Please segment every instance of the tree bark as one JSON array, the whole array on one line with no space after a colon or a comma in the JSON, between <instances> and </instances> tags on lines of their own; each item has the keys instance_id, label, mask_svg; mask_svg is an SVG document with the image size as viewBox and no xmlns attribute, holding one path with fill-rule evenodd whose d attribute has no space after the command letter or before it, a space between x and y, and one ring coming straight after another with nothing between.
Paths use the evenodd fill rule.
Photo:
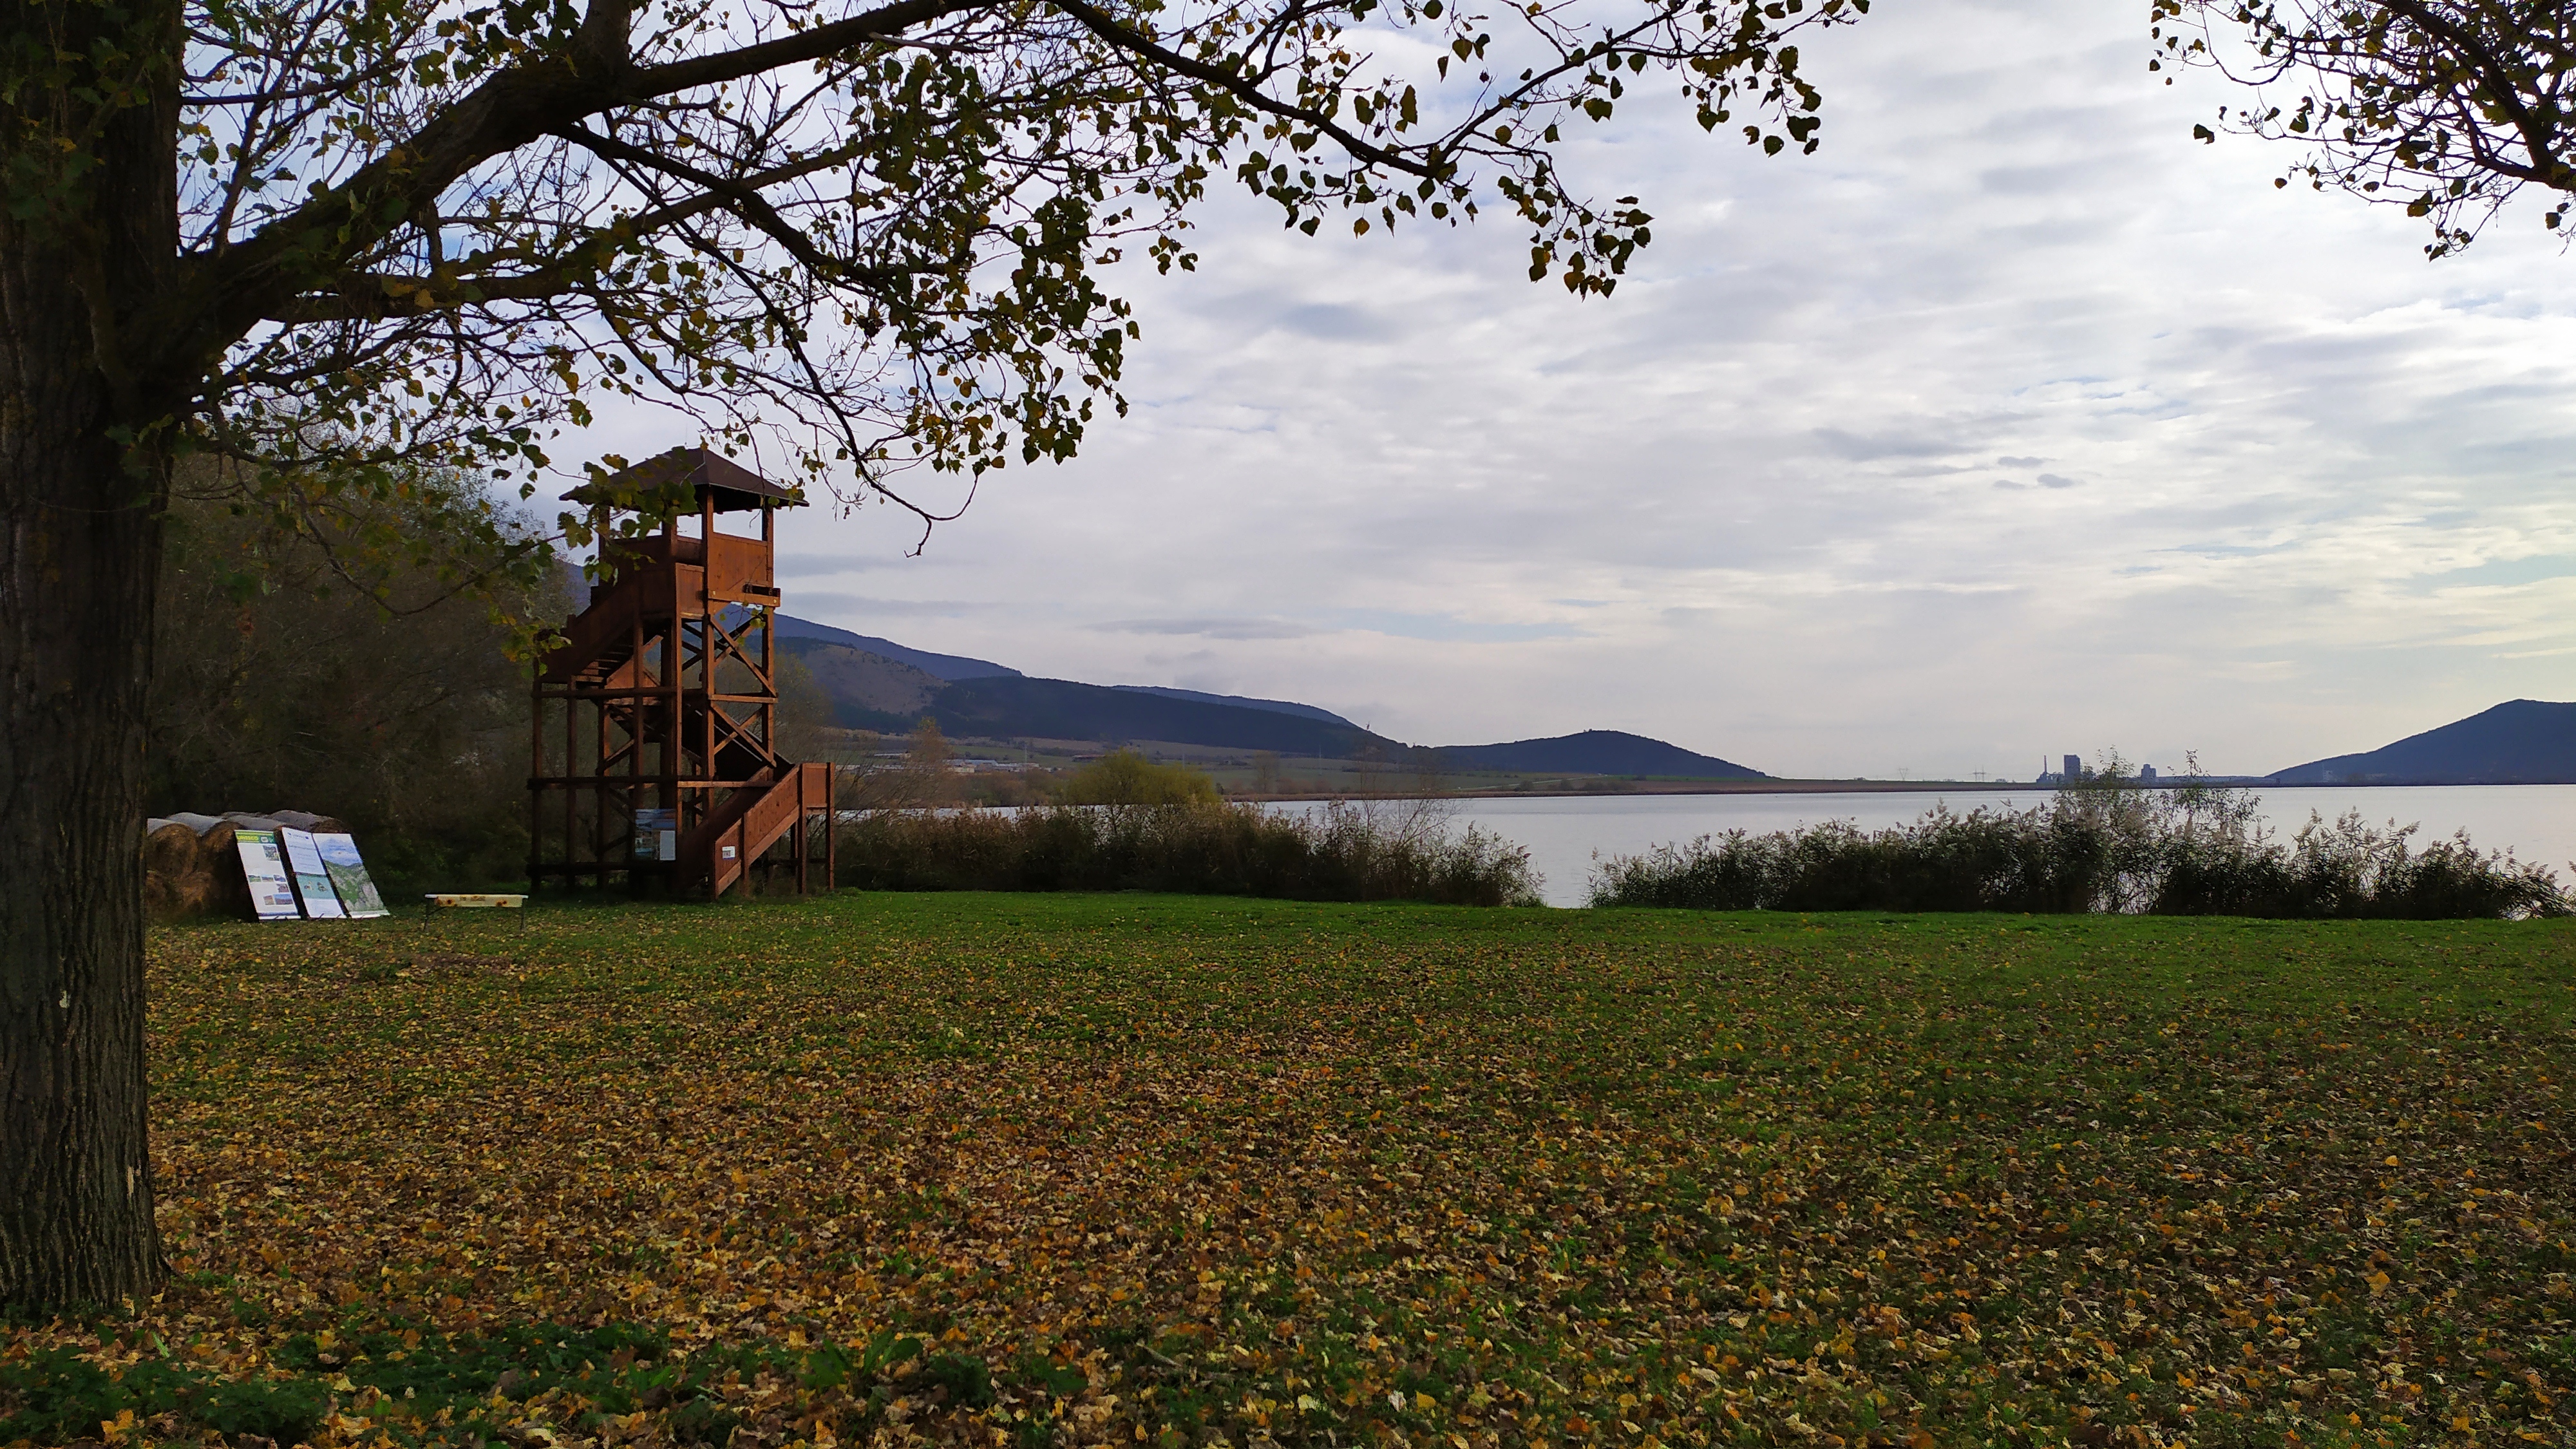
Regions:
<instances>
[{"instance_id":1,"label":"tree bark","mask_svg":"<svg viewBox=\"0 0 2576 1449\"><path fill-rule=\"evenodd\" d=\"M147 1143L142 903L139 866L143 725L160 503L106 435L104 389L60 368L61 350L32 347L24 275L0 277L7 304L0 323L0 667L0 833L0 1223L0 1301L44 1304L107 1303L150 1292L161 1273Z\"/></svg>"},{"instance_id":2,"label":"tree bark","mask_svg":"<svg viewBox=\"0 0 2576 1449\"><path fill-rule=\"evenodd\" d=\"M177 250L175 64L150 98L107 114L88 133L98 167L63 193L51 214L0 213L0 822L0 1138L0 1305L103 1306L151 1293L163 1277L147 1138L141 841L144 729L160 530L170 467L166 423L182 395L150 377L153 338L126 324L167 280ZM161 41L177 56L176 11L144 9L137 30L113 36L129 48ZM0 123L61 123L68 94L17 96ZM41 17L20 4L0 6L11 34L24 37Z\"/></svg>"},{"instance_id":3,"label":"tree bark","mask_svg":"<svg viewBox=\"0 0 2576 1449\"><path fill-rule=\"evenodd\" d=\"M157 480L135 476L116 441L107 386L80 360L81 301L0 247L0 602L0 1035L0 1302L42 1305L107 1304L150 1293L162 1275L146 1132L145 1005L140 867L143 726L159 537Z\"/></svg>"}]
</instances>

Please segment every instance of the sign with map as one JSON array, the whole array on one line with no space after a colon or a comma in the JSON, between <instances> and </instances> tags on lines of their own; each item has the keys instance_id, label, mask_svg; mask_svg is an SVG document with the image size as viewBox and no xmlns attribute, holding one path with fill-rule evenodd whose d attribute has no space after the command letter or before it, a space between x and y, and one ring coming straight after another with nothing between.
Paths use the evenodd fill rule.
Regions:
<instances>
[{"instance_id":1,"label":"sign with map","mask_svg":"<svg viewBox=\"0 0 2576 1449\"><path fill-rule=\"evenodd\" d=\"M310 919L345 919L347 914L337 896L311 833L290 827L278 831L297 895L301 900L305 916Z\"/></svg>"},{"instance_id":2,"label":"sign with map","mask_svg":"<svg viewBox=\"0 0 2576 1449\"><path fill-rule=\"evenodd\" d=\"M390 915L362 861L352 836L345 833L317 833L313 838L317 852L339 900L352 918L367 919Z\"/></svg>"},{"instance_id":3,"label":"sign with map","mask_svg":"<svg viewBox=\"0 0 2576 1449\"><path fill-rule=\"evenodd\" d=\"M647 861L672 861L677 858L678 812L672 809L640 809L635 812L630 858Z\"/></svg>"},{"instance_id":4,"label":"sign with map","mask_svg":"<svg viewBox=\"0 0 2576 1449\"><path fill-rule=\"evenodd\" d=\"M298 919L301 913L280 849L276 831L241 829L234 834L256 917L261 920Z\"/></svg>"}]
</instances>

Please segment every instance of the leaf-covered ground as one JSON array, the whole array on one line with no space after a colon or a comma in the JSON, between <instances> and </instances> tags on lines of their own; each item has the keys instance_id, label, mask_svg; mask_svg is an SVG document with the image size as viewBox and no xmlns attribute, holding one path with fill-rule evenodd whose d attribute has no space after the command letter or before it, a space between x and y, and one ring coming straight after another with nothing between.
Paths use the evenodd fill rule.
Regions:
<instances>
[{"instance_id":1,"label":"leaf-covered ground","mask_svg":"<svg viewBox=\"0 0 2576 1449\"><path fill-rule=\"evenodd\" d=\"M0 1440L623 1443L1483 1449L1530 1444L2564 1444L2576 1438L2571 1158L2561 1081L2576 1065L2576 926L2079 919L1800 917L1310 906L1185 898L849 895L819 902L546 910L522 934L484 920L188 929L155 937L153 973L160 1204L178 1281L143 1315L0 1330Z\"/></svg>"}]
</instances>

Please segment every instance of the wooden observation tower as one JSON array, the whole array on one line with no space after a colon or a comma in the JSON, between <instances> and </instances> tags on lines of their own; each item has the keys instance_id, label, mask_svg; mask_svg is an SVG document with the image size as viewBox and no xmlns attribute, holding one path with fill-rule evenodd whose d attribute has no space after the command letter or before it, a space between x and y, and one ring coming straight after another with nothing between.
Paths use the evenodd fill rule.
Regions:
<instances>
[{"instance_id":1,"label":"wooden observation tower","mask_svg":"<svg viewBox=\"0 0 2576 1449\"><path fill-rule=\"evenodd\" d=\"M783 759L777 746L775 511L800 504L796 496L704 448L681 448L565 495L566 501L591 505L605 564L587 606L564 626L561 641L544 656L535 682L530 779L532 885L625 877L630 885L722 895L776 847L792 860L798 891L807 890L814 822L823 822L825 879L830 881L832 767ZM662 508L660 533L611 539L612 493ZM757 538L719 532L720 517L757 512Z\"/></svg>"}]
</instances>

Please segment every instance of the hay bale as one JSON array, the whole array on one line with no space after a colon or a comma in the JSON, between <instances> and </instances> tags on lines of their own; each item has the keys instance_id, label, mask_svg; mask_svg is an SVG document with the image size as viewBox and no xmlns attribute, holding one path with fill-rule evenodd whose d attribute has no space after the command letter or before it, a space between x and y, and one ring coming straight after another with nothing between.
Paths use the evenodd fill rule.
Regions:
<instances>
[{"instance_id":1,"label":"hay bale","mask_svg":"<svg viewBox=\"0 0 2576 1449\"><path fill-rule=\"evenodd\" d=\"M240 829L276 831L287 827L319 834L346 832L348 827L335 817L283 809L265 814L231 811L221 815L181 812L147 821L142 853L146 909L158 921L213 915L253 918L254 914L234 835Z\"/></svg>"},{"instance_id":2,"label":"hay bale","mask_svg":"<svg viewBox=\"0 0 2576 1449\"><path fill-rule=\"evenodd\" d=\"M151 919L166 921L203 915L216 894L214 880L203 864L198 833L186 824L174 820L162 819L148 822L141 852L145 909Z\"/></svg>"},{"instance_id":3,"label":"hay bale","mask_svg":"<svg viewBox=\"0 0 2576 1449\"><path fill-rule=\"evenodd\" d=\"M277 810L269 813L269 817L282 826L312 833L349 833L346 824L334 817L293 810Z\"/></svg>"},{"instance_id":4,"label":"hay bale","mask_svg":"<svg viewBox=\"0 0 2576 1449\"><path fill-rule=\"evenodd\" d=\"M282 822L270 816L245 812L226 812L217 827L201 838L201 854L214 868L221 889L219 913L241 919L257 919L234 837L235 830L261 830L273 832L285 827Z\"/></svg>"}]
</instances>

